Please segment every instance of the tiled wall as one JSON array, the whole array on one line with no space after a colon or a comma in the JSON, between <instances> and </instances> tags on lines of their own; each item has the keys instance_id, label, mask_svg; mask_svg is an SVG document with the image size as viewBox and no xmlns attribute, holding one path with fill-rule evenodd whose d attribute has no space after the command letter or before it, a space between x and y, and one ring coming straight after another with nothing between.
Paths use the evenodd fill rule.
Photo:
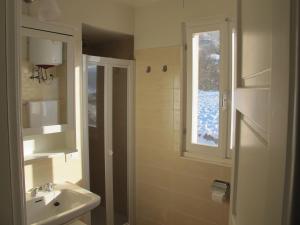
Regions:
<instances>
[{"instance_id":1,"label":"tiled wall","mask_svg":"<svg viewBox=\"0 0 300 225\"><path fill-rule=\"evenodd\" d=\"M54 183L60 183L69 182L80 185L82 184L82 171L80 159L66 160L65 156L60 156L52 158L37 160L33 161L35 162L28 163L24 166L25 178L25 187L26 191L30 190L31 188L39 186L49 182Z\"/></svg>"},{"instance_id":2,"label":"tiled wall","mask_svg":"<svg viewBox=\"0 0 300 225\"><path fill-rule=\"evenodd\" d=\"M180 115L181 105L180 101L182 65L181 61L181 46L172 47L136 50L135 54L136 58L136 205L137 225L224 225L228 224L229 203L219 204L211 201L210 187L214 179L218 179L230 181L230 168L225 167L180 157ZM168 71L164 73L161 69L163 65L168 65ZM151 66L151 73L146 73L146 66Z\"/></svg>"},{"instance_id":3,"label":"tiled wall","mask_svg":"<svg viewBox=\"0 0 300 225\"><path fill-rule=\"evenodd\" d=\"M61 183L66 181L74 183L81 184L82 182L82 164L81 160L80 155L76 154L72 157L68 154L69 155L63 155L48 159L41 159L37 160L25 161L24 169L25 175L25 190L27 191L32 188L43 184L48 182L57 183ZM74 131L70 131L61 133L57 133L44 135L37 135L24 137L24 142L28 141L33 142L36 152L52 152L57 150L66 148L71 149L77 148L74 146L75 140L74 141L75 136Z\"/></svg>"}]
</instances>

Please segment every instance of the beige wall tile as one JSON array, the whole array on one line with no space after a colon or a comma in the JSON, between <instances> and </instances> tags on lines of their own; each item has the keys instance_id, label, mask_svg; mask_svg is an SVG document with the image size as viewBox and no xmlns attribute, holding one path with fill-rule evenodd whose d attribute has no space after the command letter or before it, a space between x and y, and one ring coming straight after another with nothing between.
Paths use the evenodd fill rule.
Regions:
<instances>
[{"instance_id":1,"label":"beige wall tile","mask_svg":"<svg viewBox=\"0 0 300 225\"><path fill-rule=\"evenodd\" d=\"M211 180L216 179L223 179L226 178L222 175L222 171L227 169L224 167L208 163L204 163L196 160L183 158L181 158L183 157L175 159L173 167L177 169L175 170L179 173L181 173L185 176L194 176L199 178Z\"/></svg>"},{"instance_id":2,"label":"beige wall tile","mask_svg":"<svg viewBox=\"0 0 300 225\"><path fill-rule=\"evenodd\" d=\"M196 176L192 176L184 174L177 173L173 173L171 176L171 184L170 191L178 193L185 193L187 194L203 200L210 200L211 196L210 194L211 186L211 181L207 179L203 179Z\"/></svg>"},{"instance_id":3,"label":"beige wall tile","mask_svg":"<svg viewBox=\"0 0 300 225\"><path fill-rule=\"evenodd\" d=\"M173 104L174 98L173 89L156 89L154 88L152 89L148 89L139 90L137 95L136 98L136 107L144 109L171 109L173 108Z\"/></svg>"},{"instance_id":4,"label":"beige wall tile","mask_svg":"<svg viewBox=\"0 0 300 225\"><path fill-rule=\"evenodd\" d=\"M168 169L150 166L144 165L138 165L137 169L138 168L136 176L136 181L139 183L143 183L147 185L151 185L155 184L157 187L169 189L171 184L171 169Z\"/></svg>"},{"instance_id":5,"label":"beige wall tile","mask_svg":"<svg viewBox=\"0 0 300 225\"><path fill-rule=\"evenodd\" d=\"M222 204L216 203L209 199L207 200L200 199L190 194L188 190L184 193L180 193L172 192L171 199L172 204L171 208L177 211L179 211L185 214L190 216L217 224L224 225L228 219L228 212L229 204Z\"/></svg>"},{"instance_id":6,"label":"beige wall tile","mask_svg":"<svg viewBox=\"0 0 300 225\"><path fill-rule=\"evenodd\" d=\"M194 217L181 212L181 211L170 210L169 214L168 215L168 220L167 225L215 225L217 224L207 221L206 221L198 217Z\"/></svg>"},{"instance_id":7,"label":"beige wall tile","mask_svg":"<svg viewBox=\"0 0 300 225\"><path fill-rule=\"evenodd\" d=\"M153 146L157 147L162 148L172 149L173 147L174 134L173 133L171 128L171 130L166 128L167 127L147 128L141 128L137 127L136 132L136 144L137 148L140 146ZM139 151L138 149L135 151Z\"/></svg>"},{"instance_id":8,"label":"beige wall tile","mask_svg":"<svg viewBox=\"0 0 300 225\"><path fill-rule=\"evenodd\" d=\"M137 209L137 216L145 218L154 221L159 224L166 224L168 210L170 207L170 194L167 188L162 188L155 186L138 182L137 196L138 196L136 201Z\"/></svg>"},{"instance_id":9,"label":"beige wall tile","mask_svg":"<svg viewBox=\"0 0 300 225\"><path fill-rule=\"evenodd\" d=\"M32 161L31 163L25 165L24 169L25 173L25 189L28 190L34 187L42 185L48 182L57 183L70 182L76 184L81 184L82 178L82 173L81 160L79 159L66 160L64 156L55 157L50 159L44 159Z\"/></svg>"},{"instance_id":10,"label":"beige wall tile","mask_svg":"<svg viewBox=\"0 0 300 225\"><path fill-rule=\"evenodd\" d=\"M43 184L48 182L52 182L53 180L53 163L52 159L47 159L43 160L37 161L33 164L27 165L26 164L24 169L25 175L25 189L28 190L32 188Z\"/></svg>"},{"instance_id":11,"label":"beige wall tile","mask_svg":"<svg viewBox=\"0 0 300 225\"><path fill-rule=\"evenodd\" d=\"M137 223L139 225L223 225L228 224L228 203L220 204L214 203L211 199L211 185L214 179L218 179L230 181L230 168L220 166L180 157L181 147L181 92L181 47L170 47L168 48L146 49L136 51L136 117L136 153ZM169 65L166 73L161 72L160 67L165 64ZM152 67L151 73L147 74L145 70L148 65Z\"/></svg>"},{"instance_id":12,"label":"beige wall tile","mask_svg":"<svg viewBox=\"0 0 300 225\"><path fill-rule=\"evenodd\" d=\"M172 169L173 161L174 160L176 156L172 150L165 148L160 148L149 146L145 147L142 147L136 148L136 154L137 162L136 166L138 170L140 166L149 165L153 167L157 167L163 169Z\"/></svg>"},{"instance_id":13,"label":"beige wall tile","mask_svg":"<svg viewBox=\"0 0 300 225\"><path fill-rule=\"evenodd\" d=\"M155 203L146 201L139 200L137 203L137 213L138 217L146 218L159 224L166 224L168 212L168 207L163 204L160 202Z\"/></svg>"},{"instance_id":14,"label":"beige wall tile","mask_svg":"<svg viewBox=\"0 0 300 225\"><path fill-rule=\"evenodd\" d=\"M171 130L173 129L173 120L174 111L169 109L160 110L154 109L139 109L139 113L136 114L136 127L139 128L139 127L144 128L154 128L152 129L159 128L163 128Z\"/></svg>"},{"instance_id":15,"label":"beige wall tile","mask_svg":"<svg viewBox=\"0 0 300 225\"><path fill-rule=\"evenodd\" d=\"M137 217L136 220L137 224L142 225L163 225L163 224L156 221L157 220L149 219L148 217L146 218L139 215L139 213L137 213Z\"/></svg>"},{"instance_id":16,"label":"beige wall tile","mask_svg":"<svg viewBox=\"0 0 300 225\"><path fill-rule=\"evenodd\" d=\"M180 110L182 106L181 103L181 89L174 89L173 93L174 95L174 110Z\"/></svg>"}]
</instances>

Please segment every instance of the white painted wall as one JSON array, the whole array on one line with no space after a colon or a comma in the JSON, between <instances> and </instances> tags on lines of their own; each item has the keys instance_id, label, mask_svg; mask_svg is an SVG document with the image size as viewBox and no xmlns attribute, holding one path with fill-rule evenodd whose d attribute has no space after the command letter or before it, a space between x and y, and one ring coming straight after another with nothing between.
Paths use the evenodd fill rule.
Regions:
<instances>
[{"instance_id":1,"label":"white painted wall","mask_svg":"<svg viewBox=\"0 0 300 225\"><path fill-rule=\"evenodd\" d=\"M155 2L149 6L149 4L144 7L137 7L135 10L134 29L135 41L135 49L152 48L158 47L175 46L180 45L182 41L182 22L195 20L203 18L220 17L233 17L234 13L234 4L235 0L164 0L159 2Z\"/></svg>"},{"instance_id":2,"label":"white painted wall","mask_svg":"<svg viewBox=\"0 0 300 225\"><path fill-rule=\"evenodd\" d=\"M127 34L133 34L134 26L134 15L133 8L125 4L121 4L110 0L57 0L57 1L62 13L60 18L54 22L59 22L78 27L81 27L82 22L98 28L110 30ZM29 11L31 15L35 16L39 7L39 1L31 4ZM26 12L26 9L23 9L23 12Z\"/></svg>"}]
</instances>

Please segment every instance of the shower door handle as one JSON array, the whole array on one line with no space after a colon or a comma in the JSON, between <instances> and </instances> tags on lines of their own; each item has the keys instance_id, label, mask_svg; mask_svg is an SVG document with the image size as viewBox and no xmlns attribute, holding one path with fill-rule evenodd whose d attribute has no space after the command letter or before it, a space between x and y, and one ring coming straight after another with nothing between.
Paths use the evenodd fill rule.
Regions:
<instances>
[{"instance_id":1,"label":"shower door handle","mask_svg":"<svg viewBox=\"0 0 300 225\"><path fill-rule=\"evenodd\" d=\"M111 148L108 152L109 157L110 156L113 156L113 150Z\"/></svg>"}]
</instances>

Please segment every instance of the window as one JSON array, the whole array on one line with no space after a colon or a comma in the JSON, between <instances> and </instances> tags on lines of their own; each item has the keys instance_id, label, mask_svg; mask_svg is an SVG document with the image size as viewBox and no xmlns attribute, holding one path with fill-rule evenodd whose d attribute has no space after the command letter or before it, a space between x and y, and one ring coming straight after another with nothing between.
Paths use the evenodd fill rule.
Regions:
<instances>
[{"instance_id":1,"label":"window","mask_svg":"<svg viewBox=\"0 0 300 225\"><path fill-rule=\"evenodd\" d=\"M185 146L187 155L192 153L206 157L219 157L226 158L227 145L228 141L228 128L230 111L228 113L227 99L229 95L229 63L230 63L228 51L229 47L228 26L229 25L225 22L202 25L186 25L187 56L187 64L186 113L186 129Z\"/></svg>"}]
</instances>

